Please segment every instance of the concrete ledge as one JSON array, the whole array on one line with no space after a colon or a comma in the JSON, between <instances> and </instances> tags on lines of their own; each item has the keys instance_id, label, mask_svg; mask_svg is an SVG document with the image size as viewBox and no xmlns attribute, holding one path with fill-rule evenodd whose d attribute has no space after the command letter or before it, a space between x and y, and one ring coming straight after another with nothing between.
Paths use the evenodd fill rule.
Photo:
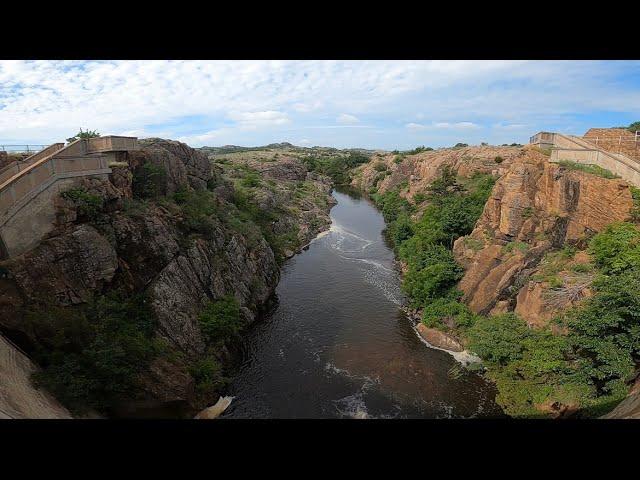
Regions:
<instances>
[{"instance_id":1,"label":"concrete ledge","mask_svg":"<svg viewBox=\"0 0 640 480\"><path fill-rule=\"evenodd\" d=\"M57 174L51 177L48 180L32 190L13 206L8 210L6 214L0 217L0 227L7 223L14 216L32 200L38 195L60 180L69 178L84 177L88 177L102 175L108 175L112 173L112 169L108 168L107 169L103 169L88 171L72 172Z\"/></svg>"}]
</instances>

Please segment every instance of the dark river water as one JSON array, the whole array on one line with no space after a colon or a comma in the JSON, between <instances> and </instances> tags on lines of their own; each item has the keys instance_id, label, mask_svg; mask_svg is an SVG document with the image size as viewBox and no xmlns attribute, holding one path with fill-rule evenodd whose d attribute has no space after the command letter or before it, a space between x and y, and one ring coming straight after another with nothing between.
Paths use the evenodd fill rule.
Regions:
<instances>
[{"instance_id":1,"label":"dark river water","mask_svg":"<svg viewBox=\"0 0 640 480\"><path fill-rule=\"evenodd\" d=\"M382 216L369 200L334 191L338 203L331 211L332 225L330 230L313 241L309 248L286 262L276 291L277 305L247 331L242 348L242 361L232 373L232 381L225 394L236 397L221 417L232 418L449 418L502 416L494 402L495 390L479 376L459 368L455 359L446 352L428 347L420 338L400 308L403 302L398 271L394 267L394 254L385 244L382 233L385 226Z\"/></svg>"}]
</instances>

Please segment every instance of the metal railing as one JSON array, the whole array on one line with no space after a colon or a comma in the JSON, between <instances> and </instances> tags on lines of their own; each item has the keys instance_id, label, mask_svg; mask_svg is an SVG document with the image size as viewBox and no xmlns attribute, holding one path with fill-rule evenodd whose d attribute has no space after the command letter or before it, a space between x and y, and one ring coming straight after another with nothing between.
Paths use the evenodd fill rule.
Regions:
<instances>
[{"instance_id":1,"label":"metal railing","mask_svg":"<svg viewBox=\"0 0 640 480\"><path fill-rule=\"evenodd\" d=\"M10 153L35 153L43 149L49 145L0 145L0 151L4 151Z\"/></svg>"}]
</instances>

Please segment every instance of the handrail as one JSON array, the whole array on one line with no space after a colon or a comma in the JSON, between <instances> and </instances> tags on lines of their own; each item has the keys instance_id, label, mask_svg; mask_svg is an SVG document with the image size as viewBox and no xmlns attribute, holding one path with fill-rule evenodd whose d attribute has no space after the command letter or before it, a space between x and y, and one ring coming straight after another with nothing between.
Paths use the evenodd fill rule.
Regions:
<instances>
[{"instance_id":1,"label":"handrail","mask_svg":"<svg viewBox=\"0 0 640 480\"><path fill-rule=\"evenodd\" d=\"M0 148L2 151L20 153L25 152L29 153L32 152L36 152L48 146L49 145L35 145L18 144L14 145L0 145ZM26 149L20 148L16 147L26 147Z\"/></svg>"},{"instance_id":2,"label":"handrail","mask_svg":"<svg viewBox=\"0 0 640 480\"><path fill-rule=\"evenodd\" d=\"M12 177L0 185L0 192L20 178L29 173L46 162L55 155L57 155L75 145L79 142L83 141L83 139L78 139L65 147L57 151L46 156L30 165L26 169L22 170Z\"/></svg>"}]
</instances>

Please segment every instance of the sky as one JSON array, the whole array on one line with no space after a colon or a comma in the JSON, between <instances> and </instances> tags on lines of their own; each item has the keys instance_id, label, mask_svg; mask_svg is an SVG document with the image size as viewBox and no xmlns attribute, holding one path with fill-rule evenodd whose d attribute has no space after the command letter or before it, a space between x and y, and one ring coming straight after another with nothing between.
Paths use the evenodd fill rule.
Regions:
<instances>
[{"instance_id":1,"label":"sky","mask_svg":"<svg viewBox=\"0 0 640 480\"><path fill-rule=\"evenodd\" d=\"M81 127L106 134L177 139L194 147L230 145L255 146L284 141L303 146L331 146L340 148L409 149L422 145L437 148L457 143L480 144L527 143L530 136L542 130L581 135L590 127L622 126L640 120L640 61L212 61L0 61L0 144L51 144L73 136Z\"/></svg>"}]
</instances>

